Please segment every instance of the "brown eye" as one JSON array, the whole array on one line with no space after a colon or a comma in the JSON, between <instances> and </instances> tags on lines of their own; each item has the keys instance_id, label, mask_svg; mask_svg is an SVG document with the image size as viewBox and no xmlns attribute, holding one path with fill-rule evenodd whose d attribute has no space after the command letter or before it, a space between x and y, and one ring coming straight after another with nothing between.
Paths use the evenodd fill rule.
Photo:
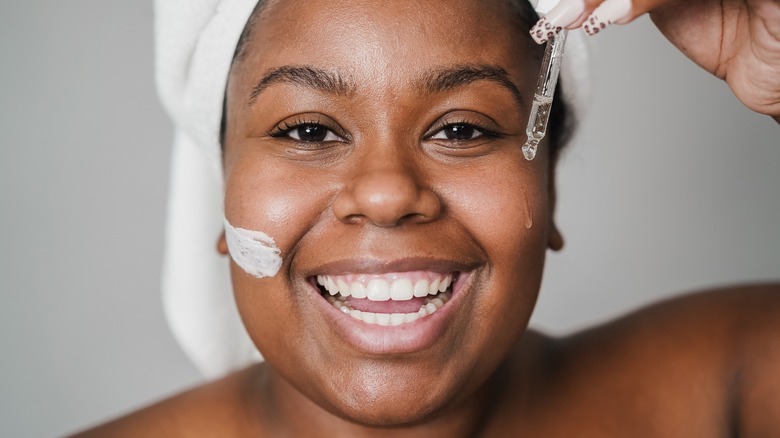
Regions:
<instances>
[{"instance_id":1,"label":"brown eye","mask_svg":"<svg viewBox=\"0 0 780 438\"><path fill-rule=\"evenodd\" d=\"M292 127L287 132L288 136L296 140L304 142L316 142L337 141L340 139L335 134L323 125L315 124L304 124Z\"/></svg>"},{"instance_id":2,"label":"brown eye","mask_svg":"<svg viewBox=\"0 0 780 438\"><path fill-rule=\"evenodd\" d=\"M430 138L432 139L451 140L457 141L470 140L482 137L485 133L472 125L463 123L451 124L444 127Z\"/></svg>"}]
</instances>

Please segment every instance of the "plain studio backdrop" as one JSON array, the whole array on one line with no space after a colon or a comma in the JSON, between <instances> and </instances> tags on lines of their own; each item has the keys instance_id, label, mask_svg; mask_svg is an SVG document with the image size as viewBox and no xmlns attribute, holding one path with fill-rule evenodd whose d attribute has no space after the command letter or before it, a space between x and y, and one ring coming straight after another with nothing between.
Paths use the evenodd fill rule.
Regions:
<instances>
[{"instance_id":1,"label":"plain studio backdrop","mask_svg":"<svg viewBox=\"0 0 780 438\"><path fill-rule=\"evenodd\" d=\"M153 79L152 2L129 2L32 0L2 3L0 17L0 294L0 436L26 437L61 435L138 407L197 383L200 378L170 335L161 309L160 278L164 221L172 128L156 97ZM699 288L780 278L780 127L769 118L749 112L732 95L725 85L696 67L673 48L645 17L628 27L613 27L592 39L593 103L580 135L558 169L558 220L567 242L562 253L550 255L533 325L554 334L564 334L614 317L651 302Z\"/></svg>"}]
</instances>

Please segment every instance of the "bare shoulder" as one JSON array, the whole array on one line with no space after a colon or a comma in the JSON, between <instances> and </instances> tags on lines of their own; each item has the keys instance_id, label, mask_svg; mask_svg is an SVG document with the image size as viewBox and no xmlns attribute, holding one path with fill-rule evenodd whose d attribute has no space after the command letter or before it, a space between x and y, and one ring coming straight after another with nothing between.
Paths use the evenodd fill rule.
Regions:
<instances>
[{"instance_id":1,"label":"bare shoulder","mask_svg":"<svg viewBox=\"0 0 780 438\"><path fill-rule=\"evenodd\" d=\"M600 339L629 345L639 352L651 350L655 353L663 353L655 349L665 346L674 347L684 345L687 351L702 353L710 349L713 354L726 353L726 357L750 359L749 352L756 343L775 340L780 326L780 283L768 284L736 286L702 291L670 299L641 309L607 324L574 335L562 341L572 346L596 342Z\"/></svg>"},{"instance_id":2,"label":"bare shoulder","mask_svg":"<svg viewBox=\"0 0 780 438\"><path fill-rule=\"evenodd\" d=\"M731 368L743 373L760 356L756 354L780 342L780 283L736 286L702 291L670 299L641 309L605 325L574 335L562 342L574 348L583 347L607 348L611 345L619 346L627 355L650 356L660 359L673 352L675 358L689 358L694 362L701 362L698 358L715 359L719 358ZM701 368L702 364L696 363L697 368Z\"/></svg>"},{"instance_id":3,"label":"bare shoulder","mask_svg":"<svg viewBox=\"0 0 780 438\"><path fill-rule=\"evenodd\" d=\"M610 417L599 429L634 427L656 428L660 436L721 436L726 432L740 436L768 436L780 429L780 283L732 287L695 293L650 306L609 323L554 342L549 385L552 394L558 394L560 406L569 405L585 415L593 415L600 411L623 415Z\"/></svg>"},{"instance_id":4,"label":"bare shoulder","mask_svg":"<svg viewBox=\"0 0 780 438\"><path fill-rule=\"evenodd\" d=\"M103 437L145 437L212 436L216 437L237 436L256 426L247 408L247 389L262 371L260 364L228 375L224 378L201 385L109 422L72 436L76 438Z\"/></svg>"}]
</instances>

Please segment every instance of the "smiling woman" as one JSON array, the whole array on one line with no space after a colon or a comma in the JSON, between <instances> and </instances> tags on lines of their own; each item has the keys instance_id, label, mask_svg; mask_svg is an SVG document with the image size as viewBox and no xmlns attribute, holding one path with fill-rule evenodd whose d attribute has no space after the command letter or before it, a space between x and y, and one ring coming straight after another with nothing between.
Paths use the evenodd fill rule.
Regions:
<instances>
[{"instance_id":1,"label":"smiling woman","mask_svg":"<svg viewBox=\"0 0 780 438\"><path fill-rule=\"evenodd\" d=\"M231 275L236 306L250 340L266 360L84 434L142 436L517 436L624 436L638 429L656 436L720 436L738 432L765 433L780 427L780 380L773 371L780 362L780 301L777 286L742 288L686 298L651 308L611 324L564 339L554 339L526 328L538 296L547 249L559 250L563 243L554 221L554 167L570 126L565 105L557 98L548 140L535 160L527 161L521 152L542 51L528 33L538 18L526 1L414 1L278 0L257 6L247 22L218 100L224 102L221 127L179 122L193 139L203 130L221 140L220 171L224 178L224 233L217 244L219 253L232 256ZM197 276L196 267L189 264L186 279Z\"/></svg>"},{"instance_id":2,"label":"smiling woman","mask_svg":"<svg viewBox=\"0 0 780 438\"><path fill-rule=\"evenodd\" d=\"M529 164L517 153L523 140L528 100L535 82L539 50L520 30L496 33L488 42L478 29L485 23L501 23L506 30L516 27L501 6L462 2L455 17L435 4L422 15L431 19L411 19L421 11L410 4L371 4L372 15L383 19L357 20L362 11L332 4L326 8L306 7L293 1L267 7L255 22L242 56L233 65L227 89L224 155L226 217L231 224L271 234L286 257L279 275L259 280L234 267L232 276L237 305L251 337L273 369L287 385L330 412L370 426L412 424L465 401L505 357L527 322L539 287L545 249L550 238L551 207L547 193L549 173L545 158ZM270 45L293 20L308 31L286 40L284 52ZM499 309L515 318L483 318ZM408 39L397 45L399 33Z\"/></svg>"}]
</instances>

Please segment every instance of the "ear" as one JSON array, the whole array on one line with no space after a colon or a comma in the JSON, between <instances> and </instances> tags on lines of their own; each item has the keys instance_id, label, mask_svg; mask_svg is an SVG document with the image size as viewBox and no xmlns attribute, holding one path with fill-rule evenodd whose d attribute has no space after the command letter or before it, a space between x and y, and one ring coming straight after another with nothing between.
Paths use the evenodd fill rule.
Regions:
<instances>
[{"instance_id":1,"label":"ear","mask_svg":"<svg viewBox=\"0 0 780 438\"><path fill-rule=\"evenodd\" d=\"M228 253L228 248L226 240L225 232L223 231L218 239L216 248L219 254L223 255L227 255Z\"/></svg>"},{"instance_id":2,"label":"ear","mask_svg":"<svg viewBox=\"0 0 780 438\"><path fill-rule=\"evenodd\" d=\"M558 251L562 249L564 245L564 239L555 222L554 215L555 217L556 195L555 173L556 167L554 162L549 171L548 191L549 195L549 210L548 214L549 220L548 228L549 226L548 247L554 251Z\"/></svg>"},{"instance_id":3,"label":"ear","mask_svg":"<svg viewBox=\"0 0 780 438\"><path fill-rule=\"evenodd\" d=\"M564 239L561 233L555 224L553 219L551 219L549 240L548 241L548 247L554 251L558 251L562 249L564 245Z\"/></svg>"}]
</instances>

